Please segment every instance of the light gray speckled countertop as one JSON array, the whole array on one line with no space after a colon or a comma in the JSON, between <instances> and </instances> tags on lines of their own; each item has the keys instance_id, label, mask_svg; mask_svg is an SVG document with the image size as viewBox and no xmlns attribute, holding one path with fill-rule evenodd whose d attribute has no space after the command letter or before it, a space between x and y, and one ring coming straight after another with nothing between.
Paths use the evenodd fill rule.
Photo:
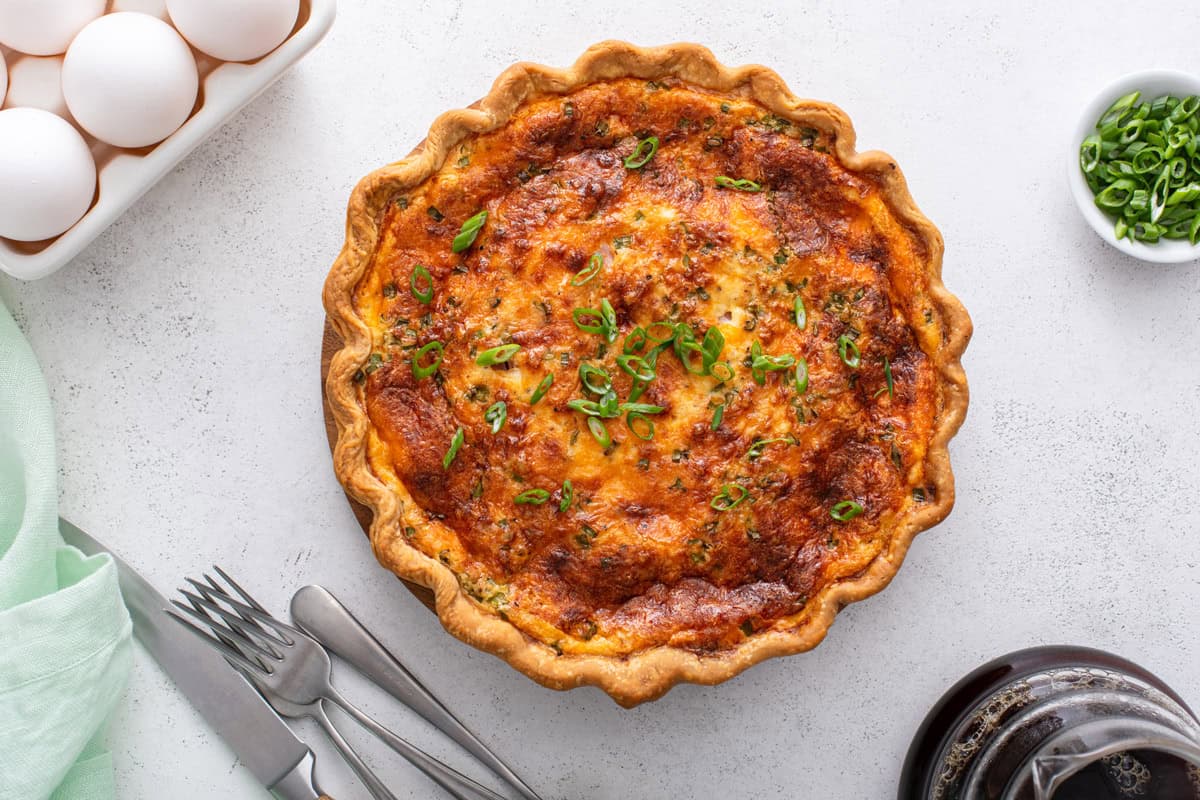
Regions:
<instances>
[{"instance_id":1,"label":"light gray speckled countertop","mask_svg":"<svg viewBox=\"0 0 1200 800\"><path fill-rule=\"evenodd\" d=\"M1071 126L1091 94L1122 72L1157 66L1199 70L1192 2L1156 3L1154 14L1179 25L1142 25L1122 3L1013 0L983 11L945 2L503 3L343 1L334 30L312 55L209 140L69 266L42 282L0 284L42 362L56 404L64 513L124 553L164 589L215 561L251 577L260 599L277 610L305 582L331 587L549 798L888 798L910 737L928 707L951 682L986 658L1035 643L1068 642L1110 649L1141 662L1200 705L1200 475L1195 462L1200 429L1200 265L1146 267L1106 247L1076 214L1063 179ZM331 473L317 386L321 283L342 239L345 201L357 177L410 151L438 112L476 100L504 67L520 59L562 65L605 37L652 44L686 40L704 42L727 64L762 62L778 70L796 93L836 102L854 119L861 149L884 148L899 160L917 200L946 238L945 281L971 311L977 331L965 359L973 399L967 422L952 447L959 503L948 521L917 539L900 574L885 592L842 613L824 644L810 654L764 663L720 688L678 687L658 702L626 712L595 690L553 693L454 639L372 557ZM132 681L109 734L122 798L259 797L263 794L140 650ZM433 751L461 762L449 745L349 678L350 692ZM303 728L321 750L319 775L339 800L366 797L312 728ZM378 759L401 798L429 798L432 787L404 762Z\"/></svg>"}]
</instances>

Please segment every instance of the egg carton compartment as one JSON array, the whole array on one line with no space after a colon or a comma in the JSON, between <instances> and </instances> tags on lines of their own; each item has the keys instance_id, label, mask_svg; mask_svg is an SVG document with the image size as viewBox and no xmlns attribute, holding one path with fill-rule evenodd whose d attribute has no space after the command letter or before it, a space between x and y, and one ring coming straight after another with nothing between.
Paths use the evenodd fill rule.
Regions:
<instances>
[{"instance_id":1,"label":"egg carton compartment","mask_svg":"<svg viewBox=\"0 0 1200 800\"><path fill-rule=\"evenodd\" d=\"M96 162L97 188L90 208L77 223L59 236L36 242L20 242L0 237L0 269L18 279L31 280L47 276L65 265L215 130L277 80L302 57L315 47L329 30L336 14L336 0L300 0L298 17L292 31L282 43L265 56L250 62L222 62L190 46L200 79L196 102L189 117L174 133L155 145L134 149L119 148L96 139L75 123L63 104L58 78L63 56L31 56L0 46L10 76L18 73L18 96L13 97L11 84L3 109L24 105L50 110L73 124L83 136ZM111 0L106 12L139 11L169 22L163 0Z\"/></svg>"}]
</instances>

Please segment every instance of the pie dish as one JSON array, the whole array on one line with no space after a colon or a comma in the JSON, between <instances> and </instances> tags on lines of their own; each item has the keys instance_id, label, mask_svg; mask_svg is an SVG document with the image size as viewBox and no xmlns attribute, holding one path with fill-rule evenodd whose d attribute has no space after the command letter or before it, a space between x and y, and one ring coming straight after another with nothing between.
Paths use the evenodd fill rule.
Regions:
<instances>
[{"instance_id":1,"label":"pie dish","mask_svg":"<svg viewBox=\"0 0 1200 800\"><path fill-rule=\"evenodd\" d=\"M777 74L761 66L725 68L702 46L683 44L648 49L610 41L594 46L567 70L520 63L502 74L486 97L468 109L444 113L410 157L366 175L350 198L346 242L325 283L324 307L344 346L332 357L325 390L338 433L334 468L349 494L373 511L370 540L380 562L402 578L432 588L439 617L449 632L555 689L595 684L626 707L658 697L680 681L715 684L768 657L805 651L821 641L840 607L878 591L894 576L914 535L946 517L955 497L947 446L967 411L967 384L959 361L972 329L966 311L941 283L942 238L913 202L895 161L881 152L855 153L853 126L836 106L793 97Z\"/></svg>"}]
</instances>

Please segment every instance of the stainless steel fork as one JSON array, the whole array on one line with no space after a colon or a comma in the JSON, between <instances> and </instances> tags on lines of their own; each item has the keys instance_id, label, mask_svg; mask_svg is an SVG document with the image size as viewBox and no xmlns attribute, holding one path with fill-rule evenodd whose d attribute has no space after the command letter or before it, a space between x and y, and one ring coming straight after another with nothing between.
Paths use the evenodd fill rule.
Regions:
<instances>
[{"instance_id":1,"label":"stainless steel fork","mask_svg":"<svg viewBox=\"0 0 1200 800\"><path fill-rule=\"evenodd\" d=\"M332 663L326 651L318 642L296 628L273 617L218 566L213 568L238 597L233 596L206 573L202 582L187 578L194 591L180 590L188 602L171 601L180 611L210 629L210 633L180 615L170 612L174 618L224 655L228 661L250 679L279 714L291 717L310 716L316 720L375 797L385 800L396 799L334 726L323 703L331 701L459 800L501 800L505 799L429 755L386 728L345 699L331 683Z\"/></svg>"}]
</instances>

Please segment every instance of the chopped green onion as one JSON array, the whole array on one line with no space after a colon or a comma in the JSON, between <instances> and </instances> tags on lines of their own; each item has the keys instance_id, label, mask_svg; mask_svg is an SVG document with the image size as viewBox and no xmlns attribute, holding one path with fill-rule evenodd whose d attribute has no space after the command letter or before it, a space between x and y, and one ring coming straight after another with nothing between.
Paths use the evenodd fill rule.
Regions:
<instances>
[{"instance_id":1,"label":"chopped green onion","mask_svg":"<svg viewBox=\"0 0 1200 800\"><path fill-rule=\"evenodd\" d=\"M413 353L411 362L412 372L415 378L419 380L433 375L441 364L443 359L444 346L441 342L436 340L428 343ZM426 365L421 364L425 358L430 352L436 352L433 361Z\"/></svg>"},{"instance_id":2,"label":"chopped green onion","mask_svg":"<svg viewBox=\"0 0 1200 800\"><path fill-rule=\"evenodd\" d=\"M712 364L709 368L709 372L711 376L717 379L719 383L724 383L732 379L734 375L733 369L728 362L720 361Z\"/></svg>"},{"instance_id":3,"label":"chopped green onion","mask_svg":"<svg viewBox=\"0 0 1200 800\"><path fill-rule=\"evenodd\" d=\"M484 366L492 366L496 364L508 362L522 347L517 344L508 344L487 349L483 351L477 356L476 361L477 365Z\"/></svg>"},{"instance_id":4,"label":"chopped green onion","mask_svg":"<svg viewBox=\"0 0 1200 800\"><path fill-rule=\"evenodd\" d=\"M805 305L802 296L797 295L794 301L793 316L796 326L802 330L806 327L807 314Z\"/></svg>"},{"instance_id":5,"label":"chopped green onion","mask_svg":"<svg viewBox=\"0 0 1200 800\"><path fill-rule=\"evenodd\" d=\"M570 282L572 286L580 286L584 285L594 278L600 271L603 266L603 256L598 251L590 257L586 266L577 272Z\"/></svg>"},{"instance_id":6,"label":"chopped green onion","mask_svg":"<svg viewBox=\"0 0 1200 800\"><path fill-rule=\"evenodd\" d=\"M767 445L778 443L796 444L796 440L790 436L781 437L766 439L760 439L755 441L746 453L746 459L753 461L760 458Z\"/></svg>"},{"instance_id":7,"label":"chopped green onion","mask_svg":"<svg viewBox=\"0 0 1200 800\"><path fill-rule=\"evenodd\" d=\"M432 277L426 267L418 263L413 269L410 278L410 287L412 295L421 303L427 305L431 303L434 291ZM424 283L424 288L420 288L419 283Z\"/></svg>"},{"instance_id":8,"label":"chopped green onion","mask_svg":"<svg viewBox=\"0 0 1200 800\"><path fill-rule=\"evenodd\" d=\"M849 336L845 334L839 336L836 342L840 358L846 365L852 368L858 368L861 362L861 353L855 341Z\"/></svg>"},{"instance_id":9,"label":"chopped green onion","mask_svg":"<svg viewBox=\"0 0 1200 800\"><path fill-rule=\"evenodd\" d=\"M626 402L619 405L619 412L631 412L641 414L661 414L666 410L665 407L656 405L633 402Z\"/></svg>"},{"instance_id":10,"label":"chopped green onion","mask_svg":"<svg viewBox=\"0 0 1200 800\"><path fill-rule=\"evenodd\" d=\"M832 518L840 522L844 522L854 518L863 513L864 510L862 506L856 502L851 500L846 500L838 503L831 508L829 513Z\"/></svg>"},{"instance_id":11,"label":"chopped green onion","mask_svg":"<svg viewBox=\"0 0 1200 800\"><path fill-rule=\"evenodd\" d=\"M710 426L711 430L716 431L722 423L726 406L722 403L717 405L714 409Z\"/></svg>"},{"instance_id":12,"label":"chopped green onion","mask_svg":"<svg viewBox=\"0 0 1200 800\"><path fill-rule=\"evenodd\" d=\"M626 416L626 424L631 432L640 439L647 441L653 439L655 431L655 426L652 420L643 414L635 411L630 411Z\"/></svg>"},{"instance_id":13,"label":"chopped green onion","mask_svg":"<svg viewBox=\"0 0 1200 800\"><path fill-rule=\"evenodd\" d=\"M741 191L754 193L762 191L762 186L757 182L747 179L734 179L723 175L715 177L715 185L719 188L735 189Z\"/></svg>"},{"instance_id":14,"label":"chopped green onion","mask_svg":"<svg viewBox=\"0 0 1200 800\"><path fill-rule=\"evenodd\" d=\"M505 402L499 401L490 406L484 414L484 418L491 426L491 433L496 434L501 430L507 418L507 406Z\"/></svg>"},{"instance_id":15,"label":"chopped green onion","mask_svg":"<svg viewBox=\"0 0 1200 800\"><path fill-rule=\"evenodd\" d=\"M554 373L549 373L543 378L530 397L530 405L536 405L546 394L554 382Z\"/></svg>"},{"instance_id":16,"label":"chopped green onion","mask_svg":"<svg viewBox=\"0 0 1200 800\"><path fill-rule=\"evenodd\" d=\"M751 368L753 380L760 385L764 385L767 372L780 371L792 367L796 362L795 357L789 354L775 356L764 354L760 341L755 341L751 348Z\"/></svg>"},{"instance_id":17,"label":"chopped green onion","mask_svg":"<svg viewBox=\"0 0 1200 800\"><path fill-rule=\"evenodd\" d=\"M646 362L643 358L636 355L624 354L616 357L617 364L620 368L635 379L642 381L651 381L655 379L656 375L655 368Z\"/></svg>"},{"instance_id":18,"label":"chopped green onion","mask_svg":"<svg viewBox=\"0 0 1200 800\"><path fill-rule=\"evenodd\" d=\"M1200 94L1181 98L1165 95L1142 101L1140 93L1133 92L1120 98L1097 120L1095 129L1081 144L1080 166L1097 206L1112 217L1115 237L1150 243L1165 239L1189 239L1193 220L1200 212L1200 120L1196 116L1200 106Z\"/></svg>"},{"instance_id":19,"label":"chopped green onion","mask_svg":"<svg viewBox=\"0 0 1200 800\"><path fill-rule=\"evenodd\" d=\"M674 341L678 333L678 327L673 323L666 321L659 321L653 323L645 329L646 338L658 345L670 343ZM666 328L668 332L665 336L659 336L655 331L657 329Z\"/></svg>"},{"instance_id":20,"label":"chopped green onion","mask_svg":"<svg viewBox=\"0 0 1200 800\"><path fill-rule=\"evenodd\" d=\"M616 392L611 389L604 394L598 402L599 416L606 418L612 418L619 416L620 412L618 398Z\"/></svg>"},{"instance_id":21,"label":"chopped green onion","mask_svg":"<svg viewBox=\"0 0 1200 800\"><path fill-rule=\"evenodd\" d=\"M1164 168L1160 175L1154 184L1150 196L1150 221L1157 223L1166 207L1166 201L1168 196L1170 176L1170 166Z\"/></svg>"},{"instance_id":22,"label":"chopped green onion","mask_svg":"<svg viewBox=\"0 0 1200 800\"><path fill-rule=\"evenodd\" d=\"M558 508L559 512L565 512L570 506L574 498L573 483L568 479L563 482L561 493L561 499Z\"/></svg>"},{"instance_id":23,"label":"chopped green onion","mask_svg":"<svg viewBox=\"0 0 1200 800\"><path fill-rule=\"evenodd\" d=\"M797 392L802 395L807 391L809 384L809 372L807 362L805 358L801 357L797 359L794 377L794 384Z\"/></svg>"},{"instance_id":24,"label":"chopped green onion","mask_svg":"<svg viewBox=\"0 0 1200 800\"><path fill-rule=\"evenodd\" d=\"M726 483L721 486L718 493L710 502L710 507L719 512L729 511L735 508L748 498L749 492L746 488L738 484Z\"/></svg>"},{"instance_id":25,"label":"chopped green onion","mask_svg":"<svg viewBox=\"0 0 1200 800\"><path fill-rule=\"evenodd\" d=\"M886 384L887 385L876 392L876 397L885 390L889 397L894 397L894 384L890 361L886 356L883 360L883 368Z\"/></svg>"},{"instance_id":26,"label":"chopped green onion","mask_svg":"<svg viewBox=\"0 0 1200 800\"><path fill-rule=\"evenodd\" d=\"M640 353L644 350L647 343L646 331L641 326L636 327L627 335L622 349L624 354Z\"/></svg>"},{"instance_id":27,"label":"chopped green onion","mask_svg":"<svg viewBox=\"0 0 1200 800\"><path fill-rule=\"evenodd\" d=\"M452 438L450 446L443 458L443 469L448 470L451 464L455 459L464 441L465 436L463 427L459 426Z\"/></svg>"},{"instance_id":28,"label":"chopped green onion","mask_svg":"<svg viewBox=\"0 0 1200 800\"><path fill-rule=\"evenodd\" d=\"M602 368L596 367L586 362L581 362L578 372L580 381L584 388L596 395L603 395L611 389L611 378L608 372Z\"/></svg>"},{"instance_id":29,"label":"chopped green onion","mask_svg":"<svg viewBox=\"0 0 1200 800\"><path fill-rule=\"evenodd\" d=\"M702 363L705 371L711 374L712 368L717 362L725 345L725 337L718 327L714 325L709 327L702 342Z\"/></svg>"},{"instance_id":30,"label":"chopped green onion","mask_svg":"<svg viewBox=\"0 0 1200 800\"><path fill-rule=\"evenodd\" d=\"M607 299L602 299L600 309L582 308L573 309L572 315L575 326L581 331L604 336L609 343L614 342L618 335L615 316L615 311Z\"/></svg>"},{"instance_id":31,"label":"chopped green onion","mask_svg":"<svg viewBox=\"0 0 1200 800\"><path fill-rule=\"evenodd\" d=\"M1101 138L1097 135L1093 134L1086 138L1081 146L1080 155L1080 164L1083 172L1088 173L1094 172L1100 161L1102 148Z\"/></svg>"},{"instance_id":32,"label":"chopped green onion","mask_svg":"<svg viewBox=\"0 0 1200 800\"><path fill-rule=\"evenodd\" d=\"M590 416L601 416L601 411L600 404L595 401L583 399L573 399L567 403L567 407L572 410L580 412Z\"/></svg>"},{"instance_id":33,"label":"chopped green onion","mask_svg":"<svg viewBox=\"0 0 1200 800\"><path fill-rule=\"evenodd\" d=\"M589 431L599 444L604 448L609 447L612 443L611 437L604 423L597 417L591 416L587 418L587 423Z\"/></svg>"},{"instance_id":34,"label":"chopped green onion","mask_svg":"<svg viewBox=\"0 0 1200 800\"><path fill-rule=\"evenodd\" d=\"M526 504L541 505L549 501L550 493L543 489L534 488L522 492L514 497L514 503L519 504Z\"/></svg>"},{"instance_id":35,"label":"chopped green onion","mask_svg":"<svg viewBox=\"0 0 1200 800\"><path fill-rule=\"evenodd\" d=\"M633 153L624 159L624 166L628 169L639 169L651 160L657 151L659 144L659 140L655 135L639 141Z\"/></svg>"},{"instance_id":36,"label":"chopped green onion","mask_svg":"<svg viewBox=\"0 0 1200 800\"><path fill-rule=\"evenodd\" d=\"M452 252L458 254L469 248L475 241L488 216L487 210L480 212L466 220L462 225L459 233L452 242Z\"/></svg>"}]
</instances>

